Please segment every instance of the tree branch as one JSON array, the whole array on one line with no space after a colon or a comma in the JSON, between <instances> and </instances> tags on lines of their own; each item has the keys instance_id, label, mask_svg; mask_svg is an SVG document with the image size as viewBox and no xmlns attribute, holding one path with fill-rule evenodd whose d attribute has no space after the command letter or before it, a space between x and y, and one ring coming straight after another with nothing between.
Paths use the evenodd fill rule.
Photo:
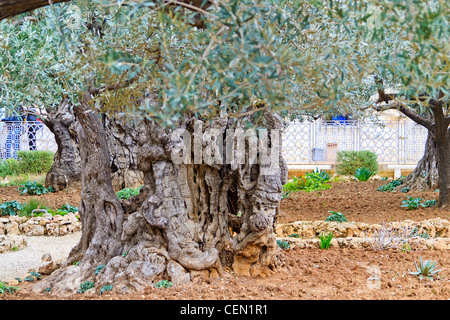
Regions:
<instances>
[{"instance_id":1,"label":"tree branch","mask_svg":"<svg viewBox=\"0 0 450 320\"><path fill-rule=\"evenodd\" d=\"M72 1L70 0L51 0L53 1L47 0L0 0L0 20L10 17L39 8L46 6L50 4L50 2L55 3Z\"/></svg>"},{"instance_id":2,"label":"tree branch","mask_svg":"<svg viewBox=\"0 0 450 320\"><path fill-rule=\"evenodd\" d=\"M435 126L433 122L426 118L420 115L410 108L400 102L392 102L394 103L383 105L375 105L374 108L377 111L383 111L391 109L397 110L399 111L412 120L421 125L425 127L429 130L433 130Z\"/></svg>"},{"instance_id":3,"label":"tree branch","mask_svg":"<svg viewBox=\"0 0 450 320\"><path fill-rule=\"evenodd\" d=\"M0 21L9 17L15 16L22 13L26 12L52 4L63 2L68 2L72 0L0 0ZM212 5L212 1L208 0L206 2L202 0L166 0L166 5L180 6L200 13L206 15L210 14L205 10Z\"/></svg>"}]
</instances>

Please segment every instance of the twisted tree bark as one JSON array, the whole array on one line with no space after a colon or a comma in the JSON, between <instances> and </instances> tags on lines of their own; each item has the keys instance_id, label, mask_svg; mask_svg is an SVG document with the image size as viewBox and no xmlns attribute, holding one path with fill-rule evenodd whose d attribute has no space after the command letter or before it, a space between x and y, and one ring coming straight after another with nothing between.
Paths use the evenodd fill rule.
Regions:
<instances>
[{"instance_id":1,"label":"twisted tree bark","mask_svg":"<svg viewBox=\"0 0 450 320\"><path fill-rule=\"evenodd\" d=\"M46 177L46 187L52 186L57 192L69 188L81 188L81 159L79 147L79 138L81 127L78 119L75 115L71 105L64 101L56 108L47 108L47 115L43 120L46 125L54 135L58 148L54 158L54 162ZM104 115L101 120L106 136L109 151L110 151L110 170L113 187L117 190L136 187L143 184L143 175L137 165L137 141L141 126L139 121L130 122L125 119L118 117L108 117Z\"/></svg>"},{"instance_id":2,"label":"twisted tree bark","mask_svg":"<svg viewBox=\"0 0 450 320\"><path fill-rule=\"evenodd\" d=\"M81 128L79 136L82 172L82 200L80 206L80 214L82 225L82 237L78 245L73 249L65 266L37 284L34 290L39 291L49 288L55 294L74 293L83 281L93 281L97 291L108 284L118 291L140 290L161 279L169 279L176 284L188 282L193 276L216 277L221 275L224 265L231 266L236 274L246 276L268 276L282 264L278 256L279 251L274 230L283 185L287 177L287 168L281 156L281 135L271 134L282 128L281 120L267 112L259 126L269 129L267 151L272 153L277 161L270 163L259 157L257 163L232 161L240 156L239 152L230 152L220 146L221 137L232 146L237 146L242 135L232 133L243 129L239 121L231 118L219 117L207 120L184 119L178 128L183 130L185 138L191 137L190 142L200 142L200 149L186 148L186 140L173 131L146 120L142 121L137 139L137 164L144 177L144 184L139 195L120 202L114 192L110 172L108 136L99 114L89 112L86 103L74 109ZM244 154L251 154L251 142L243 140ZM265 174L267 167L279 162L272 174ZM179 161L179 154L182 158L189 161ZM199 162L199 150L203 157ZM101 272L95 272L101 266Z\"/></svg>"}]
</instances>

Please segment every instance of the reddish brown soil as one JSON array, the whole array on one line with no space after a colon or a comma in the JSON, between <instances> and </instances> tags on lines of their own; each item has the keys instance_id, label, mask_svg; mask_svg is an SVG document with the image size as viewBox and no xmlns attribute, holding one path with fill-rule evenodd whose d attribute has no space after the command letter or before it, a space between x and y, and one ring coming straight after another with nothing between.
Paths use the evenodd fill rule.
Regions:
<instances>
[{"instance_id":1,"label":"reddish brown soil","mask_svg":"<svg viewBox=\"0 0 450 320\"><path fill-rule=\"evenodd\" d=\"M31 198L35 198L41 200L44 204L53 209L57 209L66 203L78 207L80 202L80 190L60 191L52 193L48 193L37 196L24 195L20 195L20 191L16 190L19 188L16 186L7 186L3 187L0 187L0 203L15 200L23 204L28 202Z\"/></svg>"},{"instance_id":2,"label":"reddish brown soil","mask_svg":"<svg viewBox=\"0 0 450 320\"><path fill-rule=\"evenodd\" d=\"M425 192L411 191L407 193L397 192L386 192L376 191L377 188L387 183L386 181L376 180L378 181L359 182L353 181L332 183L331 189L327 190L308 193L306 192L297 192L282 201L278 221L281 223L299 221L316 221L323 220L330 214L328 211L333 211L342 212L348 221L352 221L372 223L378 223L394 221L402 221L407 219L415 221L419 221L438 217L450 220L450 210L440 210L436 206L427 208L421 208L417 210L411 210L401 207L403 201L409 196L416 198L418 197L425 200L438 199L439 195L438 192L430 191Z\"/></svg>"},{"instance_id":3,"label":"reddish brown soil","mask_svg":"<svg viewBox=\"0 0 450 320\"><path fill-rule=\"evenodd\" d=\"M143 292L124 295L110 292L99 295L76 294L63 299L80 299L87 300L95 299L108 300L112 299L143 300L305 300L313 299L352 300L366 299L375 300L433 299L445 300L450 299L450 254L446 251L434 251L430 250L402 252L397 250L377 251L362 249L332 248L328 250L312 249L289 249L282 252L282 258L285 262L285 269L267 278L248 278L235 276L231 270L225 270L221 278L207 281L195 278L190 284L163 289L157 289L150 286ZM407 196L402 193L383 193L374 190L384 182L364 182L334 183L332 189L315 193L297 193L296 197L282 200L279 223L300 220L324 220L330 210L343 212L349 221L365 221L371 223L377 223L381 221L395 221L409 219L417 221L438 217L449 219L450 212L432 208L420 209L416 211L408 211L400 207L401 203ZM423 259L436 260L441 271L435 276L433 281L410 275L408 271L415 271L414 262L418 263L419 257ZM48 294L32 294L29 289L32 284L22 284L19 293L2 295L0 299L28 300L33 299L62 299ZM429 199L437 198L438 194L433 192L414 192L407 195ZM50 201L64 201L58 198L74 196L61 193L42 196ZM369 279L375 270L379 276L379 281L373 281ZM0 189L3 201L5 200L4 189Z\"/></svg>"}]
</instances>

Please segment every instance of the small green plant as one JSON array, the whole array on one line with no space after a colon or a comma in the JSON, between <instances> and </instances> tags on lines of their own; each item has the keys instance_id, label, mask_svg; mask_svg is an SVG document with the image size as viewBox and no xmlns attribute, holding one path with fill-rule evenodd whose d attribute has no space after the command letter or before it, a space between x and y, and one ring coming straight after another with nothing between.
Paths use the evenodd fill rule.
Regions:
<instances>
[{"instance_id":1,"label":"small green plant","mask_svg":"<svg viewBox=\"0 0 450 320\"><path fill-rule=\"evenodd\" d=\"M35 182L37 181L31 182L27 182L23 183L18 189L20 191L20 195L26 195L24 194L33 195L41 195L50 192L54 192L54 191L53 187L45 188L42 184Z\"/></svg>"},{"instance_id":2,"label":"small green plant","mask_svg":"<svg viewBox=\"0 0 450 320\"><path fill-rule=\"evenodd\" d=\"M113 287L112 285L104 285L101 289L99 294L102 295L104 292L111 291Z\"/></svg>"},{"instance_id":3,"label":"small green plant","mask_svg":"<svg viewBox=\"0 0 450 320\"><path fill-rule=\"evenodd\" d=\"M404 207L408 209L409 210L415 210L419 208L420 202L424 199L418 198L414 198L410 196L408 196L402 203L401 207Z\"/></svg>"},{"instance_id":4,"label":"small green plant","mask_svg":"<svg viewBox=\"0 0 450 320\"><path fill-rule=\"evenodd\" d=\"M401 192L403 193L407 193L411 190L410 189L409 187L405 187L401 189Z\"/></svg>"},{"instance_id":5,"label":"small green plant","mask_svg":"<svg viewBox=\"0 0 450 320\"><path fill-rule=\"evenodd\" d=\"M15 286L11 286L4 282L0 281L0 294L2 294L7 293L12 294L18 291L19 289L19 287Z\"/></svg>"},{"instance_id":6,"label":"small green plant","mask_svg":"<svg viewBox=\"0 0 450 320\"><path fill-rule=\"evenodd\" d=\"M300 236L296 233L294 233L290 235L287 237L300 238Z\"/></svg>"},{"instance_id":7,"label":"small green plant","mask_svg":"<svg viewBox=\"0 0 450 320\"><path fill-rule=\"evenodd\" d=\"M423 238L424 239L429 239L430 237L430 236L427 232L423 232L420 234L419 235L419 230L416 226L412 231L410 235L410 237L416 237L418 236Z\"/></svg>"},{"instance_id":8,"label":"small green plant","mask_svg":"<svg viewBox=\"0 0 450 320\"><path fill-rule=\"evenodd\" d=\"M126 188L121 190L116 193L118 198L121 199L128 199L132 196L134 196L138 195L142 186L140 186L136 188Z\"/></svg>"},{"instance_id":9,"label":"small green plant","mask_svg":"<svg viewBox=\"0 0 450 320\"><path fill-rule=\"evenodd\" d=\"M172 286L173 284L173 283L167 280L162 280L160 281L155 284L154 285L155 288L168 288Z\"/></svg>"},{"instance_id":10,"label":"small green plant","mask_svg":"<svg viewBox=\"0 0 450 320\"><path fill-rule=\"evenodd\" d=\"M425 203L421 203L421 206L424 207L429 207L433 206L437 204L437 200L433 199L431 200L427 200L423 202Z\"/></svg>"},{"instance_id":11,"label":"small green plant","mask_svg":"<svg viewBox=\"0 0 450 320\"><path fill-rule=\"evenodd\" d=\"M61 206L58 210L62 211L71 212L78 212L78 207L73 206L67 203L65 203L65 204Z\"/></svg>"},{"instance_id":12,"label":"small green plant","mask_svg":"<svg viewBox=\"0 0 450 320\"><path fill-rule=\"evenodd\" d=\"M36 282L34 281L38 280L42 279L42 275L41 274L34 271L30 271L29 273L30 275L24 278L24 281L31 282Z\"/></svg>"},{"instance_id":13,"label":"small green plant","mask_svg":"<svg viewBox=\"0 0 450 320\"><path fill-rule=\"evenodd\" d=\"M277 240L277 244L282 250L286 250L290 248L290 246L289 242L280 240Z\"/></svg>"},{"instance_id":14,"label":"small green plant","mask_svg":"<svg viewBox=\"0 0 450 320\"><path fill-rule=\"evenodd\" d=\"M76 291L79 293L83 293L92 288L94 288L95 285L94 282L90 281L86 281L80 284L80 289Z\"/></svg>"},{"instance_id":15,"label":"small green plant","mask_svg":"<svg viewBox=\"0 0 450 320\"><path fill-rule=\"evenodd\" d=\"M357 168L355 172L355 177L360 181L368 181L373 174L374 176L374 173L370 170L366 168Z\"/></svg>"},{"instance_id":16,"label":"small green plant","mask_svg":"<svg viewBox=\"0 0 450 320\"><path fill-rule=\"evenodd\" d=\"M0 212L2 216L6 216L7 215L11 216L16 215L20 213L23 207L23 205L15 200L11 200L13 201L8 201L1 204L0 205Z\"/></svg>"},{"instance_id":17,"label":"small green plant","mask_svg":"<svg viewBox=\"0 0 450 320\"><path fill-rule=\"evenodd\" d=\"M328 216L325 220L326 221L347 222L347 220L345 216L341 212L329 211L328 212L332 214Z\"/></svg>"},{"instance_id":18,"label":"small green plant","mask_svg":"<svg viewBox=\"0 0 450 320\"><path fill-rule=\"evenodd\" d=\"M105 266L106 268L106 265L100 265L96 268L95 273L97 276Z\"/></svg>"},{"instance_id":19,"label":"small green plant","mask_svg":"<svg viewBox=\"0 0 450 320\"><path fill-rule=\"evenodd\" d=\"M333 233L331 232L327 234L324 232L322 232L319 236L320 241L319 245L320 249L324 249L326 250L331 246L331 242L333 238Z\"/></svg>"},{"instance_id":20,"label":"small green plant","mask_svg":"<svg viewBox=\"0 0 450 320\"><path fill-rule=\"evenodd\" d=\"M50 209L43 200L35 198L31 198L27 203L23 204L21 212L21 215L26 216L31 216L34 209L43 209L48 210ZM37 215L42 215L42 212L41 212Z\"/></svg>"},{"instance_id":21,"label":"small green plant","mask_svg":"<svg viewBox=\"0 0 450 320\"><path fill-rule=\"evenodd\" d=\"M433 276L442 270L436 270L437 267L436 264L438 262L429 260L422 261L422 259L419 255L420 263L419 261L419 266L414 262L416 268L416 272L408 272L412 275L420 276L418 277L422 280L424 277L430 280L433 280Z\"/></svg>"},{"instance_id":22,"label":"small green plant","mask_svg":"<svg viewBox=\"0 0 450 320\"><path fill-rule=\"evenodd\" d=\"M393 180L384 185L383 185L376 189L377 191L386 192L391 192L395 191L395 189L403 183L403 179L401 178L399 179Z\"/></svg>"},{"instance_id":23,"label":"small green plant","mask_svg":"<svg viewBox=\"0 0 450 320\"><path fill-rule=\"evenodd\" d=\"M323 171L315 170L316 171L306 173L305 175L295 177L283 186L282 199L287 198L293 193L299 191L304 191L308 192L324 190L330 189L331 185L329 184L331 177L327 172Z\"/></svg>"}]
</instances>

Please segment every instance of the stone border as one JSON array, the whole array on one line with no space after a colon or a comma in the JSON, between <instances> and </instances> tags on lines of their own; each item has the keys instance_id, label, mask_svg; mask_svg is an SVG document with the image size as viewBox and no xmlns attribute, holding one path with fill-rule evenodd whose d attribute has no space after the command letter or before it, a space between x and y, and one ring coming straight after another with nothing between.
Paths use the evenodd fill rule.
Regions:
<instances>
[{"instance_id":1,"label":"stone border","mask_svg":"<svg viewBox=\"0 0 450 320\"><path fill-rule=\"evenodd\" d=\"M316 221L296 221L296 222L285 224L279 224L276 228L277 239L288 242L292 247L305 248L319 248L320 241L318 237L322 232L328 233L333 232L334 237L331 242L331 246L342 248L371 248L371 242L376 231L384 227L380 224L371 224L359 222L338 222ZM427 234L428 238L417 236L411 243L411 250L422 250L426 249L439 250L450 250L450 223L447 219L436 218L417 222L407 220L388 223L384 225L397 230L404 228L409 231L416 229L416 235ZM296 237L291 236L295 233Z\"/></svg>"},{"instance_id":2,"label":"stone border","mask_svg":"<svg viewBox=\"0 0 450 320\"><path fill-rule=\"evenodd\" d=\"M58 215L53 216L47 213L40 217L14 216L6 216L0 217L0 235L8 235L43 236L43 235L54 236L62 236L69 233L76 232L81 230L81 224L78 213L73 213L71 212L64 216Z\"/></svg>"},{"instance_id":3,"label":"stone border","mask_svg":"<svg viewBox=\"0 0 450 320\"><path fill-rule=\"evenodd\" d=\"M286 237L295 233L302 239L306 239L318 237L323 232L333 232L334 238L359 237L363 238L373 236L375 231L379 230L384 226L381 224L370 224L362 222L344 222L312 221L298 221L286 224L278 224L275 229L275 231L278 237ZM412 230L417 227L417 234L427 233L430 239L439 237L443 238L450 237L450 223L447 219L436 218L417 222L410 220L406 220L399 222L393 222L385 224L394 228L395 229L406 227Z\"/></svg>"}]
</instances>

